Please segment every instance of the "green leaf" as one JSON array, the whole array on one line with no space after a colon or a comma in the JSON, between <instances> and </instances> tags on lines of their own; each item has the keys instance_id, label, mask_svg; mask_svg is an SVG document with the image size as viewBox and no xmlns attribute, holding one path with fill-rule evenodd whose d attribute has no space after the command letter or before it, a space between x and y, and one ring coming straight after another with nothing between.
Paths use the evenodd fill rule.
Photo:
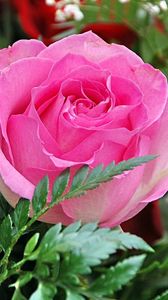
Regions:
<instances>
[{"instance_id":1,"label":"green leaf","mask_svg":"<svg viewBox=\"0 0 168 300\"><path fill-rule=\"evenodd\" d=\"M40 262L41 263L37 263L36 269L36 273L37 273L39 278L42 279L49 278L50 274L50 269L48 265L47 267L47 265Z\"/></svg>"},{"instance_id":2,"label":"green leaf","mask_svg":"<svg viewBox=\"0 0 168 300\"><path fill-rule=\"evenodd\" d=\"M13 208L10 206L1 193L0 194L0 223L12 210L13 212Z\"/></svg>"},{"instance_id":3,"label":"green leaf","mask_svg":"<svg viewBox=\"0 0 168 300\"><path fill-rule=\"evenodd\" d=\"M5 252L10 245L11 244L12 234L12 221L10 215L7 215L3 221L0 226L0 245L4 252Z\"/></svg>"},{"instance_id":4,"label":"green leaf","mask_svg":"<svg viewBox=\"0 0 168 300\"><path fill-rule=\"evenodd\" d=\"M63 230L63 234L67 234L72 233L78 231L78 230L81 226L81 222L79 221L74 223L73 223L68 226Z\"/></svg>"},{"instance_id":5,"label":"green leaf","mask_svg":"<svg viewBox=\"0 0 168 300\"><path fill-rule=\"evenodd\" d=\"M135 235L128 233L122 232L118 230L113 230L111 233L111 239L115 240L119 242L121 246L120 249L133 249L145 251L153 253L154 251L154 249L150 246L141 238Z\"/></svg>"},{"instance_id":6,"label":"green leaf","mask_svg":"<svg viewBox=\"0 0 168 300\"><path fill-rule=\"evenodd\" d=\"M14 210L13 215L13 222L17 231L19 231L27 222L29 214L30 201L26 199L21 198L17 204Z\"/></svg>"},{"instance_id":7,"label":"green leaf","mask_svg":"<svg viewBox=\"0 0 168 300\"><path fill-rule=\"evenodd\" d=\"M88 174L89 170L89 169L88 165L85 165L77 171L73 179L72 184L70 189L70 193L71 192L77 189L79 185L83 184L83 183L85 180Z\"/></svg>"},{"instance_id":8,"label":"green leaf","mask_svg":"<svg viewBox=\"0 0 168 300\"><path fill-rule=\"evenodd\" d=\"M92 170L89 175L87 179L88 183L89 182L91 181L96 179L94 178L99 178L100 177L102 172L103 172L103 164L101 164L99 165Z\"/></svg>"},{"instance_id":9,"label":"green leaf","mask_svg":"<svg viewBox=\"0 0 168 300\"><path fill-rule=\"evenodd\" d=\"M32 200L32 204L33 208L35 214L38 214L44 206L45 206L48 193L48 189L49 181L47 176L43 178L37 186L35 190L34 195Z\"/></svg>"},{"instance_id":10,"label":"green leaf","mask_svg":"<svg viewBox=\"0 0 168 300\"><path fill-rule=\"evenodd\" d=\"M29 256L34 250L38 242L40 235L39 233L35 233L30 239L27 243L24 251L24 256Z\"/></svg>"},{"instance_id":11,"label":"green leaf","mask_svg":"<svg viewBox=\"0 0 168 300\"><path fill-rule=\"evenodd\" d=\"M89 231L93 232L94 231L98 228L98 224L96 223L87 223L89 224L85 224L80 228L79 233L86 232L84 231Z\"/></svg>"},{"instance_id":12,"label":"green leaf","mask_svg":"<svg viewBox=\"0 0 168 300\"><path fill-rule=\"evenodd\" d=\"M155 298L153 299L156 300L168 300L168 290L166 291L160 295L159 295Z\"/></svg>"},{"instance_id":13,"label":"green leaf","mask_svg":"<svg viewBox=\"0 0 168 300\"><path fill-rule=\"evenodd\" d=\"M95 223L87 224L80 226L80 222L75 223L70 225L65 229L61 233L61 225L59 224L52 227L45 235L40 245L40 252L39 254L41 261L46 262L53 261L57 261L59 256L56 255L59 253L72 252L75 257L69 257L66 262L72 270L74 262L75 264L75 259L80 261L79 265L83 264L81 265L86 275L89 271L91 266L95 266L99 264L103 259L108 259L109 255L113 254L118 250L136 249L151 252L154 250L148 245L140 238L133 235L133 236L127 233L123 233L118 230L112 230L105 228L97 228Z\"/></svg>"},{"instance_id":14,"label":"green leaf","mask_svg":"<svg viewBox=\"0 0 168 300\"><path fill-rule=\"evenodd\" d=\"M75 292L70 290L66 290L66 300L85 300L85 298Z\"/></svg>"},{"instance_id":15,"label":"green leaf","mask_svg":"<svg viewBox=\"0 0 168 300\"><path fill-rule=\"evenodd\" d=\"M96 175L94 168L87 176L88 168L84 166L80 169L78 171L74 178L74 182L73 186L67 194L65 194L65 199L76 197L83 195L86 191L93 189L97 187L102 183L112 180L113 178L114 177L123 173L126 171L133 170L134 168L150 161L157 157L158 156L150 155L147 156L144 156L130 159L125 161L121 161L121 162L115 165L114 162L109 165L103 170L102 171L102 166L95 167L98 171L98 175Z\"/></svg>"},{"instance_id":16,"label":"green leaf","mask_svg":"<svg viewBox=\"0 0 168 300\"><path fill-rule=\"evenodd\" d=\"M57 199L62 195L66 188L69 180L70 174L70 169L68 168L62 172L57 178L54 184L52 194L52 202L57 203Z\"/></svg>"},{"instance_id":17,"label":"green leaf","mask_svg":"<svg viewBox=\"0 0 168 300\"><path fill-rule=\"evenodd\" d=\"M33 277L33 274L30 272L26 272L22 275L21 275L15 283L10 285L9 287L14 287L16 288L15 292L17 296L17 292L20 293L20 288L24 286L29 282L30 282Z\"/></svg>"},{"instance_id":18,"label":"green leaf","mask_svg":"<svg viewBox=\"0 0 168 300\"><path fill-rule=\"evenodd\" d=\"M11 299L12 300L27 300L21 292L19 288L17 288L14 293Z\"/></svg>"},{"instance_id":19,"label":"green leaf","mask_svg":"<svg viewBox=\"0 0 168 300\"><path fill-rule=\"evenodd\" d=\"M59 241L60 243L60 238L59 234L61 230L62 226L61 224L58 224L50 228L44 236L41 242L39 249L40 249L39 256L39 260L41 260L43 262L54 262L59 260L59 257L57 251L56 253L56 249L58 246Z\"/></svg>"},{"instance_id":20,"label":"green leaf","mask_svg":"<svg viewBox=\"0 0 168 300\"><path fill-rule=\"evenodd\" d=\"M140 255L138 256L134 256L117 263L116 266L112 267L104 272L99 278L94 281L89 290L92 294L93 293L98 296L112 295L115 292L119 290L125 285L129 283L135 276L141 267L143 263L146 256L144 255Z\"/></svg>"},{"instance_id":21,"label":"green leaf","mask_svg":"<svg viewBox=\"0 0 168 300\"><path fill-rule=\"evenodd\" d=\"M136 167L141 166L141 165L150 161L156 158L158 156L152 155L148 155L144 156L133 158L126 160L121 161L121 162L116 165L113 163L107 166L104 171L104 176L108 176L111 177L122 174L123 172L127 171L132 170Z\"/></svg>"},{"instance_id":22,"label":"green leaf","mask_svg":"<svg viewBox=\"0 0 168 300\"><path fill-rule=\"evenodd\" d=\"M78 276L80 275L87 274L91 273L91 270L87 263L86 264L85 258L84 256L76 254L71 252L71 253L64 254L64 256L61 262L60 267L59 276L60 280L64 282L65 285L68 282L73 285L77 285L80 283L79 280Z\"/></svg>"},{"instance_id":23,"label":"green leaf","mask_svg":"<svg viewBox=\"0 0 168 300\"><path fill-rule=\"evenodd\" d=\"M29 300L53 300L54 297L56 293L56 290L55 283L51 284L51 283L44 282L40 282L37 289L32 295Z\"/></svg>"}]
</instances>

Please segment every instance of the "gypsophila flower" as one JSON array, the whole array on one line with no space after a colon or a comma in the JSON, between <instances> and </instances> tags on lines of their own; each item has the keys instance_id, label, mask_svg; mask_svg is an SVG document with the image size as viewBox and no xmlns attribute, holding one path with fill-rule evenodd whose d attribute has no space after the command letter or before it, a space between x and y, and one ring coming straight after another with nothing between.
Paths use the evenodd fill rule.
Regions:
<instances>
[{"instance_id":1,"label":"gypsophila flower","mask_svg":"<svg viewBox=\"0 0 168 300\"><path fill-rule=\"evenodd\" d=\"M45 0L46 4L50 6L51 4L51 6L54 5L55 5L55 0Z\"/></svg>"},{"instance_id":2,"label":"gypsophila flower","mask_svg":"<svg viewBox=\"0 0 168 300\"><path fill-rule=\"evenodd\" d=\"M164 11L166 11L168 8L168 6L165 0L161 0L159 4L160 8Z\"/></svg>"},{"instance_id":3,"label":"gypsophila flower","mask_svg":"<svg viewBox=\"0 0 168 300\"><path fill-rule=\"evenodd\" d=\"M83 19L84 16L80 9L78 5L72 4L68 4L70 5L66 5L64 10L65 14L66 17L69 18L73 18L78 21L82 19Z\"/></svg>"},{"instance_id":4,"label":"gypsophila flower","mask_svg":"<svg viewBox=\"0 0 168 300\"><path fill-rule=\"evenodd\" d=\"M154 16L159 14L160 12L160 7L158 5L154 5L150 3L147 3L143 5L144 9L151 15Z\"/></svg>"},{"instance_id":5,"label":"gypsophila flower","mask_svg":"<svg viewBox=\"0 0 168 300\"><path fill-rule=\"evenodd\" d=\"M120 3L127 3L131 0L119 0Z\"/></svg>"}]
</instances>

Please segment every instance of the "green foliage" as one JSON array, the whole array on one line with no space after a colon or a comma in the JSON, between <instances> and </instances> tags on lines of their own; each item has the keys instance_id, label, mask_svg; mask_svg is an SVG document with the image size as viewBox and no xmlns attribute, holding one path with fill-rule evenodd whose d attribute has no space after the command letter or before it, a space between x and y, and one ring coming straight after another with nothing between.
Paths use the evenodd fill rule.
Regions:
<instances>
[{"instance_id":1,"label":"green foliage","mask_svg":"<svg viewBox=\"0 0 168 300\"><path fill-rule=\"evenodd\" d=\"M121 289L123 285L126 285L131 279L135 277L136 274L139 270L140 269L145 258L145 255L140 255L138 256L133 256L124 260L121 262L117 263L117 265L113 267L110 268L94 282L90 288L90 291L99 297L102 296L108 295L112 295L115 291L117 291Z\"/></svg>"},{"instance_id":2,"label":"green foliage","mask_svg":"<svg viewBox=\"0 0 168 300\"><path fill-rule=\"evenodd\" d=\"M102 165L100 165L88 173L88 170L86 166L81 167L81 168L76 174L73 179L73 187L71 187L70 191L63 197L66 199L77 197L83 195L86 191L94 189L100 185L101 184L113 179L113 177L114 177L123 173L126 171L132 170L136 167L141 165L154 159L157 156L147 155L149 156L144 156L130 159L126 161L123 161L115 165L114 161L110 164L104 169L103 169ZM78 184L75 183L78 182Z\"/></svg>"},{"instance_id":3,"label":"green foliage","mask_svg":"<svg viewBox=\"0 0 168 300\"><path fill-rule=\"evenodd\" d=\"M33 278L39 282L37 288L32 294L30 299L54 299L54 295L58 293L60 289L65 290L66 295L66 299L77 299L81 300L93 296L93 299L99 299L100 296L112 294L126 284L133 278L140 268L145 258L145 255L134 256L126 259L107 269L102 269L100 277L90 282L87 277L93 272L93 267L100 265L104 261L110 258L111 254L115 253L120 249L127 250L127 243L129 249L134 247L135 241L135 248L151 252L151 248L141 239L133 235L133 239L131 244L132 236L117 230L104 229L98 228L96 224L87 224L83 226L78 222L68 226L65 229L59 224L52 226L46 233L37 247L39 236L37 233L30 238L27 243L24 252L24 258L19 262L12 264L7 271L9 275L16 273L18 277L16 282L12 285L16 288L12 299L24 299L24 295L21 291ZM23 272L24 265L31 260L35 262L34 270L27 270L27 272ZM122 244L122 238L124 241Z\"/></svg>"},{"instance_id":4,"label":"green foliage","mask_svg":"<svg viewBox=\"0 0 168 300\"><path fill-rule=\"evenodd\" d=\"M13 222L16 230L18 231L27 223L29 211L29 204L30 204L29 200L25 199L21 199L16 206L16 207L13 214Z\"/></svg>"},{"instance_id":5,"label":"green foliage","mask_svg":"<svg viewBox=\"0 0 168 300\"><path fill-rule=\"evenodd\" d=\"M0 262L0 282L2 287L10 280L10 286L14 288L12 299L24 300L27 296L27 288L31 286L30 300L38 299L53 300L57 295L59 299L75 299L79 300L88 299L98 300L103 295L109 296L128 283L135 275L139 269L145 257L141 255L126 259L121 262L116 264L114 259L110 268L101 267L101 264L106 264L118 250L124 252L131 249L153 253L153 249L149 246L141 239L133 235L116 230L111 230L107 228L98 228L96 223L83 225L79 222L72 224L65 228L60 224L52 226L42 234L34 230L33 224L39 217L61 201L75 196L79 196L107 181L111 180L115 176L132 169L155 158L154 156L145 156L136 158L121 162L115 166L114 162L105 168L99 166L90 171L88 166L84 166L79 169L71 181L69 168L59 175L54 184L52 195L52 201L46 205L49 185L47 176L36 187L32 201L32 219L28 219L30 206L30 201L21 198L13 212L5 213L0 226L0 245L3 252ZM21 260L13 259L15 249L19 244L20 238L24 238L24 242L20 254ZM95 292L99 282L102 281L102 291ZM96 272L92 279L92 272L100 266L99 274ZM105 294L105 283L102 278L107 278L107 290ZM127 273L127 280L123 278L123 271ZM30 285L33 281L34 285Z\"/></svg>"},{"instance_id":6,"label":"green foliage","mask_svg":"<svg viewBox=\"0 0 168 300\"><path fill-rule=\"evenodd\" d=\"M82 300L86 299L84 298L80 295L74 292L75 291L67 290L66 293L66 300Z\"/></svg>"},{"instance_id":7,"label":"green foliage","mask_svg":"<svg viewBox=\"0 0 168 300\"><path fill-rule=\"evenodd\" d=\"M156 297L154 300L168 300L168 289L167 291Z\"/></svg>"},{"instance_id":8,"label":"green foliage","mask_svg":"<svg viewBox=\"0 0 168 300\"><path fill-rule=\"evenodd\" d=\"M48 177L44 177L40 182L36 188L34 194L32 201L32 206L35 213L38 214L40 211L41 213L42 207L43 209L46 203L46 200L48 192L48 187L49 183L48 181Z\"/></svg>"},{"instance_id":9,"label":"green foliage","mask_svg":"<svg viewBox=\"0 0 168 300\"><path fill-rule=\"evenodd\" d=\"M39 238L39 233L35 233L30 239L27 243L24 251L24 256L28 256L32 253L36 246L38 242Z\"/></svg>"},{"instance_id":10,"label":"green foliage","mask_svg":"<svg viewBox=\"0 0 168 300\"><path fill-rule=\"evenodd\" d=\"M166 262L167 258L168 248L168 240L166 236L165 239L154 247L155 252L148 255L143 265L143 267L129 286L129 288L124 288L118 295L119 300L132 300L136 299L136 295L138 295L138 300L156 300L156 298L165 295L167 298L166 292L168 289L168 266Z\"/></svg>"},{"instance_id":11,"label":"green foliage","mask_svg":"<svg viewBox=\"0 0 168 300\"><path fill-rule=\"evenodd\" d=\"M10 245L10 244L12 237L12 221L10 215L7 215L3 221L2 222L0 226L0 245L4 252L7 250Z\"/></svg>"},{"instance_id":12,"label":"green foliage","mask_svg":"<svg viewBox=\"0 0 168 300\"><path fill-rule=\"evenodd\" d=\"M70 170L69 168L67 169L61 173L55 182L53 187L52 196L52 200L55 204L57 200L60 196L62 196L63 193L67 186L69 180L70 174Z\"/></svg>"},{"instance_id":13,"label":"green foliage","mask_svg":"<svg viewBox=\"0 0 168 300\"><path fill-rule=\"evenodd\" d=\"M56 287L54 287L54 284L44 282L40 282L37 289L32 295L30 298L30 300L52 300L56 292Z\"/></svg>"}]
</instances>

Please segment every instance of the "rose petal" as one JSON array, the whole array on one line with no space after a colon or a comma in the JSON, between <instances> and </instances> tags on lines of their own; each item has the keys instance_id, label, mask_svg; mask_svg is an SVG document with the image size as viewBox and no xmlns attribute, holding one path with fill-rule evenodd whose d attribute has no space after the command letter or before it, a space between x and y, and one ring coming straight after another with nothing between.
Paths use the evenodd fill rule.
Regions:
<instances>
[{"instance_id":1,"label":"rose petal","mask_svg":"<svg viewBox=\"0 0 168 300\"><path fill-rule=\"evenodd\" d=\"M36 58L29 58L20 60L11 65L9 70L7 70L0 75L0 122L4 138L8 141L6 131L7 121L11 113L12 114L19 113L23 113L30 100L31 93L31 89L35 86L39 85L46 77L52 65L52 62L48 60L43 60Z\"/></svg>"},{"instance_id":2,"label":"rose petal","mask_svg":"<svg viewBox=\"0 0 168 300\"><path fill-rule=\"evenodd\" d=\"M22 40L15 42L13 45L6 48L0 50L0 70L2 70L6 67L7 67L12 63L18 60L28 57L33 57L37 56L40 52L46 48L44 44L40 41L36 40Z\"/></svg>"},{"instance_id":3,"label":"rose petal","mask_svg":"<svg viewBox=\"0 0 168 300\"><path fill-rule=\"evenodd\" d=\"M55 61L59 61L62 57L69 53L77 54L81 55L90 60L97 63L104 60L104 58L108 58L115 55L122 54L126 56L128 60L132 64L139 64L143 61L133 52L127 48L123 46L114 44L110 45L105 42L99 37L89 30L88 32L78 35L72 35L53 44L48 47L42 51L39 55L40 57L51 58Z\"/></svg>"},{"instance_id":4,"label":"rose petal","mask_svg":"<svg viewBox=\"0 0 168 300\"><path fill-rule=\"evenodd\" d=\"M164 110L167 100L168 93L167 86L167 82L166 78L160 71L155 69L151 66L147 64L143 64L142 66L138 67L135 71L136 80L144 96L143 98L143 102L145 105L147 109L149 121L148 123L148 127L150 123L155 121L160 118L160 117Z\"/></svg>"}]
</instances>

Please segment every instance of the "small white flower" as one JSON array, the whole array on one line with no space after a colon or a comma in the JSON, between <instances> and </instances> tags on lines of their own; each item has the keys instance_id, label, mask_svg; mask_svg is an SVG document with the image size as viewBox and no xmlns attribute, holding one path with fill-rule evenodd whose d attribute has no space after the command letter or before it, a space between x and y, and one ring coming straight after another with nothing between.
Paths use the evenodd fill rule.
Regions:
<instances>
[{"instance_id":1,"label":"small white flower","mask_svg":"<svg viewBox=\"0 0 168 300\"><path fill-rule=\"evenodd\" d=\"M148 10L148 13L154 16L159 14L160 12L160 7L158 5L154 5L150 3L147 3L143 5L144 8L147 12Z\"/></svg>"},{"instance_id":2,"label":"small white flower","mask_svg":"<svg viewBox=\"0 0 168 300\"><path fill-rule=\"evenodd\" d=\"M84 16L78 5L74 4L69 4L65 6L64 11L67 18L72 18L72 16L75 20L80 21L82 19L83 19Z\"/></svg>"},{"instance_id":3,"label":"small white flower","mask_svg":"<svg viewBox=\"0 0 168 300\"><path fill-rule=\"evenodd\" d=\"M81 0L60 0L59 2L55 2L56 7L58 8L62 8L67 5L70 4L75 4L80 5L81 4Z\"/></svg>"},{"instance_id":4,"label":"small white flower","mask_svg":"<svg viewBox=\"0 0 168 300\"><path fill-rule=\"evenodd\" d=\"M55 5L55 0L45 0L45 3L50 6Z\"/></svg>"},{"instance_id":5,"label":"small white flower","mask_svg":"<svg viewBox=\"0 0 168 300\"><path fill-rule=\"evenodd\" d=\"M57 22L61 22L66 21L66 17L65 14L62 9L57 9L55 15L55 21Z\"/></svg>"},{"instance_id":6,"label":"small white flower","mask_svg":"<svg viewBox=\"0 0 168 300\"><path fill-rule=\"evenodd\" d=\"M160 8L164 11L168 10L168 6L165 0L161 0L159 4Z\"/></svg>"},{"instance_id":7,"label":"small white flower","mask_svg":"<svg viewBox=\"0 0 168 300\"><path fill-rule=\"evenodd\" d=\"M120 3L127 3L131 0L119 0Z\"/></svg>"}]
</instances>

